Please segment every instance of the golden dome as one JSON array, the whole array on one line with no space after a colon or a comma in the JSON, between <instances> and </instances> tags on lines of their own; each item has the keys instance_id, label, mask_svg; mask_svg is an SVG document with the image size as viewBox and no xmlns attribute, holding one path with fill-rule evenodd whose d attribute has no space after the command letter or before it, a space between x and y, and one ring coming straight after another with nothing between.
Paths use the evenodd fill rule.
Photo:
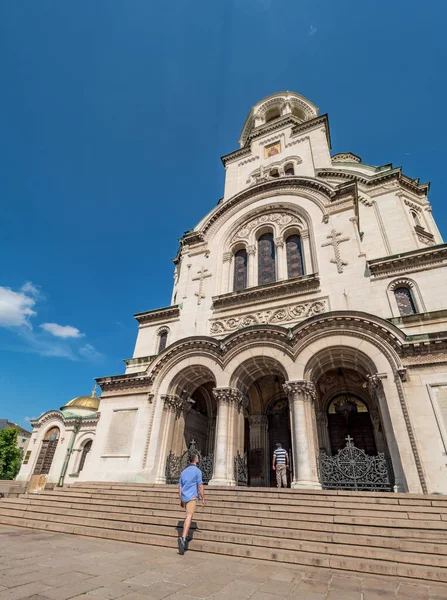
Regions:
<instances>
[{"instance_id":1,"label":"golden dome","mask_svg":"<svg viewBox=\"0 0 447 600\"><path fill-rule=\"evenodd\" d=\"M76 397L68 402L67 404L62 407L61 406L61 410L72 408L79 408L88 409L94 412L98 411L99 407L100 399L96 395L96 384L90 396L82 396Z\"/></svg>"}]
</instances>

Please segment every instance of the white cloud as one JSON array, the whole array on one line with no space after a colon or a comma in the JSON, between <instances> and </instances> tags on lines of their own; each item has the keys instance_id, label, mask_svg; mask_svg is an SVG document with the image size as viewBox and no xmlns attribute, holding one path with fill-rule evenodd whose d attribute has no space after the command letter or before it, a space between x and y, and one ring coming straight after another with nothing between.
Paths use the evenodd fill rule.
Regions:
<instances>
[{"instance_id":1,"label":"white cloud","mask_svg":"<svg viewBox=\"0 0 447 600\"><path fill-rule=\"evenodd\" d=\"M56 323L43 323L39 326L47 332L56 337L63 338L63 339L70 338L79 338L85 335L79 331L80 330L70 325L63 326Z\"/></svg>"},{"instance_id":2,"label":"white cloud","mask_svg":"<svg viewBox=\"0 0 447 600\"><path fill-rule=\"evenodd\" d=\"M21 286L20 291L31 296L36 298L40 298L41 294L39 286L36 285L29 281L27 282Z\"/></svg>"},{"instance_id":3,"label":"white cloud","mask_svg":"<svg viewBox=\"0 0 447 600\"><path fill-rule=\"evenodd\" d=\"M30 318L37 314L34 308L36 301L36 296L37 288L32 283L28 282L22 286L21 291L16 292L9 288L0 286L0 326L5 327L12 327L25 326L32 329Z\"/></svg>"},{"instance_id":4,"label":"white cloud","mask_svg":"<svg viewBox=\"0 0 447 600\"><path fill-rule=\"evenodd\" d=\"M98 360L103 358L103 355L99 352L90 344L85 344L84 346L79 349L79 353L85 358L89 360Z\"/></svg>"},{"instance_id":5,"label":"white cloud","mask_svg":"<svg viewBox=\"0 0 447 600\"><path fill-rule=\"evenodd\" d=\"M317 32L317 28L316 28L311 25L310 24L308 35L310 36L314 36L316 33Z\"/></svg>"}]
</instances>

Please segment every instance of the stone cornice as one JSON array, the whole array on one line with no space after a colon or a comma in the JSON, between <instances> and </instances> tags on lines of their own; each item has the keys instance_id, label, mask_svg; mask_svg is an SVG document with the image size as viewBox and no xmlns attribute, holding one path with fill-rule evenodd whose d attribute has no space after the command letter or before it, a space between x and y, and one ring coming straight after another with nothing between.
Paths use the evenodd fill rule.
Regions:
<instances>
[{"instance_id":1,"label":"stone cornice","mask_svg":"<svg viewBox=\"0 0 447 600\"><path fill-rule=\"evenodd\" d=\"M382 277L387 277L432 267L438 267L447 266L447 244L438 245L406 252L396 255L367 261L368 266L371 274L375 279Z\"/></svg>"},{"instance_id":2,"label":"stone cornice","mask_svg":"<svg viewBox=\"0 0 447 600\"><path fill-rule=\"evenodd\" d=\"M418 313L395 317L388 319L390 322L399 327L404 327L414 325L426 325L435 323L441 321L445 321L447 324L447 309L440 310L422 313ZM447 331L445 335L447 336Z\"/></svg>"},{"instance_id":3,"label":"stone cornice","mask_svg":"<svg viewBox=\"0 0 447 600\"><path fill-rule=\"evenodd\" d=\"M101 378L97 378L96 381L103 391L104 392L118 390L120 391L137 389L142 392L148 391L152 382L152 377L139 372L138 373L119 375Z\"/></svg>"},{"instance_id":4,"label":"stone cornice","mask_svg":"<svg viewBox=\"0 0 447 600\"><path fill-rule=\"evenodd\" d=\"M419 196L426 196L430 187L429 183L420 184L418 179L412 179L402 173L401 167L398 167L378 172L370 176L360 173L347 170L331 168L317 169L316 173L318 177L325 178L337 178L355 180L368 188L373 188L391 180L397 181L402 187L411 191Z\"/></svg>"},{"instance_id":5,"label":"stone cornice","mask_svg":"<svg viewBox=\"0 0 447 600\"><path fill-rule=\"evenodd\" d=\"M140 325L144 324L162 322L166 322L178 319L180 316L180 309L178 305L155 309L135 314L134 317L139 323Z\"/></svg>"},{"instance_id":6,"label":"stone cornice","mask_svg":"<svg viewBox=\"0 0 447 600\"><path fill-rule=\"evenodd\" d=\"M43 425L53 420L57 420L68 426L77 424L82 425L96 425L99 419L99 412L84 416L72 415L69 416L58 410L52 410L45 413L38 418L30 421L31 424L34 429L38 429Z\"/></svg>"},{"instance_id":7,"label":"stone cornice","mask_svg":"<svg viewBox=\"0 0 447 600\"><path fill-rule=\"evenodd\" d=\"M320 282L318 274L314 274L305 276L246 289L238 292L233 292L218 296L212 298L214 310L218 310L254 304L274 299L281 299L320 291Z\"/></svg>"}]
</instances>

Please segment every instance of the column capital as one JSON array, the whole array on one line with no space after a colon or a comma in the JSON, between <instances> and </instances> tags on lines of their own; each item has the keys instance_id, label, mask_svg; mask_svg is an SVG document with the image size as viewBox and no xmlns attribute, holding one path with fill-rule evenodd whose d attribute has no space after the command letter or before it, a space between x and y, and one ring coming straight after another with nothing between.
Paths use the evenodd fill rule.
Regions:
<instances>
[{"instance_id":1,"label":"column capital","mask_svg":"<svg viewBox=\"0 0 447 600\"><path fill-rule=\"evenodd\" d=\"M284 239L281 237L276 237L275 240L275 245L277 248L281 248L284 247Z\"/></svg>"},{"instance_id":2,"label":"column capital","mask_svg":"<svg viewBox=\"0 0 447 600\"><path fill-rule=\"evenodd\" d=\"M190 398L182 398L176 395L162 395L161 398L164 403L164 410L177 413L180 412L187 412L193 407L191 406L196 402Z\"/></svg>"},{"instance_id":3,"label":"column capital","mask_svg":"<svg viewBox=\"0 0 447 600\"><path fill-rule=\"evenodd\" d=\"M254 256L256 253L256 246L254 245L251 245L247 246L247 252L249 256Z\"/></svg>"},{"instance_id":4,"label":"column capital","mask_svg":"<svg viewBox=\"0 0 447 600\"><path fill-rule=\"evenodd\" d=\"M267 425L268 423L268 419L267 415L252 415L248 417L249 423L251 425Z\"/></svg>"},{"instance_id":5,"label":"column capital","mask_svg":"<svg viewBox=\"0 0 447 600\"><path fill-rule=\"evenodd\" d=\"M283 387L284 390L287 394L290 402L301 400L312 402L314 402L316 398L316 390L315 385L311 381L305 380L297 380L295 381L289 381L284 384Z\"/></svg>"},{"instance_id":6,"label":"column capital","mask_svg":"<svg viewBox=\"0 0 447 600\"><path fill-rule=\"evenodd\" d=\"M223 387L221 388L214 388L212 391L215 398L218 404L227 404L236 406L239 410L243 407L244 401L243 395L241 391L235 388L227 387Z\"/></svg>"},{"instance_id":7,"label":"column capital","mask_svg":"<svg viewBox=\"0 0 447 600\"><path fill-rule=\"evenodd\" d=\"M233 254L230 250L229 252L225 252L223 255L223 262L231 261Z\"/></svg>"}]
</instances>

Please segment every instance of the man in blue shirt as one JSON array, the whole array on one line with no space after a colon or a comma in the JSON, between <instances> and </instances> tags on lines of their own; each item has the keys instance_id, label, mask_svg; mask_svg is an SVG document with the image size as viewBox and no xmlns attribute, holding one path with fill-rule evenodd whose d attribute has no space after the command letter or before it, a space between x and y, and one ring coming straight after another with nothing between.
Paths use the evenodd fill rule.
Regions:
<instances>
[{"instance_id":1,"label":"man in blue shirt","mask_svg":"<svg viewBox=\"0 0 447 600\"><path fill-rule=\"evenodd\" d=\"M178 542L179 554L183 555L190 540L188 533L191 525L192 519L196 509L198 498L199 496L204 507L205 505L204 488L202 480L202 474L200 470L197 466L200 457L196 451L191 451L189 455L189 465L181 472L179 483L179 494L181 506L186 512L182 536L178 538Z\"/></svg>"}]
</instances>

